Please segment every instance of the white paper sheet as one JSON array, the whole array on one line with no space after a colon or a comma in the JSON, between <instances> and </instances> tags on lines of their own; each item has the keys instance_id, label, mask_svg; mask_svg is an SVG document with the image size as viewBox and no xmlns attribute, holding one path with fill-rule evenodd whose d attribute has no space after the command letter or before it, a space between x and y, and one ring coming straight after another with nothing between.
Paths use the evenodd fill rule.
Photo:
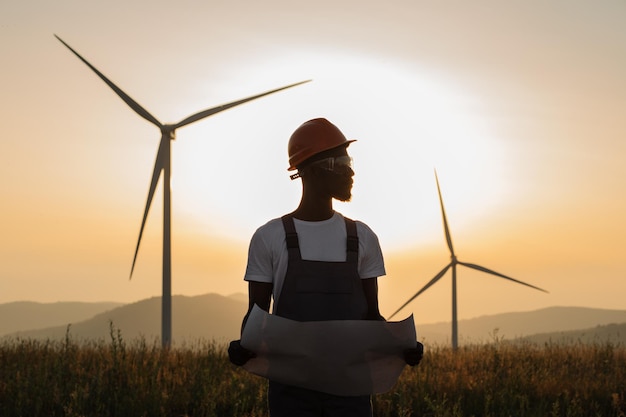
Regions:
<instances>
[{"instance_id":1,"label":"white paper sheet","mask_svg":"<svg viewBox=\"0 0 626 417\"><path fill-rule=\"evenodd\" d=\"M387 392L395 385L405 365L402 351L407 348L414 348L416 344L416 334L412 315L403 321L393 322L359 320L299 322L269 314L255 305L248 319L241 338L241 346L256 353L257 357L248 361L243 367L249 372L278 382L343 396L362 395Z\"/></svg>"}]
</instances>

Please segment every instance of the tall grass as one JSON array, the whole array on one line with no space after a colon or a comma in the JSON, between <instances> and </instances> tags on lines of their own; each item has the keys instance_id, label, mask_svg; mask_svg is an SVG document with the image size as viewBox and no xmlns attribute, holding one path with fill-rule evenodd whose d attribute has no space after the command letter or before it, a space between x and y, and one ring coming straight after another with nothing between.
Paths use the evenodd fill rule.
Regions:
<instances>
[{"instance_id":1,"label":"tall grass","mask_svg":"<svg viewBox=\"0 0 626 417\"><path fill-rule=\"evenodd\" d=\"M626 416L626 349L609 344L599 345L547 345L539 347L531 345L522 346L498 342L487 345L463 347L456 352L449 348L436 347L427 354L420 366L405 371L395 390L375 398L381 416L491 416L495 417L516 416Z\"/></svg>"},{"instance_id":2,"label":"tall grass","mask_svg":"<svg viewBox=\"0 0 626 417\"><path fill-rule=\"evenodd\" d=\"M266 381L230 364L224 346L209 342L167 350L161 349L157 342L136 341L129 345L112 326L110 341L83 343L73 341L69 335L61 342L14 339L0 344L0 416L9 416L267 416ZM423 362L415 368L406 368L395 388L391 392L373 397L375 416L498 416L626 416L626 348L612 344L517 346L497 340L489 344L464 347L455 352L449 348L428 346Z\"/></svg>"}]
</instances>

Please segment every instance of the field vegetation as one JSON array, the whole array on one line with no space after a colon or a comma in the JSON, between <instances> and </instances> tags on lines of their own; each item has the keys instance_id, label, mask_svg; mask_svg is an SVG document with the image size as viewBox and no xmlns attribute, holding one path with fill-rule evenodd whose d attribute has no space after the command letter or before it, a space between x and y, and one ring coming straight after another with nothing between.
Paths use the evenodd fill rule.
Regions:
<instances>
[{"instance_id":1,"label":"field vegetation","mask_svg":"<svg viewBox=\"0 0 626 417\"><path fill-rule=\"evenodd\" d=\"M110 341L74 342L68 333L64 341L40 341L28 339L14 339L0 343L0 416L6 416L257 416L267 416L266 381L230 364L224 346L209 341L163 350L157 341L127 343L112 326ZM379 417L440 416L603 416L626 417L626 347L609 343L573 344L516 345L495 339L491 343L461 347L455 353L450 347L428 346L423 362L415 368L407 367L393 391L373 397L375 415Z\"/></svg>"}]
</instances>

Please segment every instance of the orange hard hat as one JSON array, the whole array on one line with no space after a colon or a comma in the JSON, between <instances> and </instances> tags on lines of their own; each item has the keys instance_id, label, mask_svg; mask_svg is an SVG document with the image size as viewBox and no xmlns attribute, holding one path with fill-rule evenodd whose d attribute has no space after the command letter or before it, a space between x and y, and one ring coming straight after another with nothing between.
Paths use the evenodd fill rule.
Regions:
<instances>
[{"instance_id":1,"label":"orange hard hat","mask_svg":"<svg viewBox=\"0 0 626 417\"><path fill-rule=\"evenodd\" d=\"M333 124L326 119L322 118L316 118L306 122L297 128L291 136L288 144L289 164L290 164L289 171L297 169L297 166L312 156L321 152L354 142L356 140L347 140L343 133Z\"/></svg>"}]
</instances>

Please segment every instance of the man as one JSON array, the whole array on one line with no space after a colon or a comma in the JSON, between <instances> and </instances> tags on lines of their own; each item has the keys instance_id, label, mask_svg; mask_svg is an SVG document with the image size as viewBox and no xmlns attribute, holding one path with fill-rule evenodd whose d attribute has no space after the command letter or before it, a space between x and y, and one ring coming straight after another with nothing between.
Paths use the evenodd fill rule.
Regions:
<instances>
[{"instance_id":1,"label":"man","mask_svg":"<svg viewBox=\"0 0 626 417\"><path fill-rule=\"evenodd\" d=\"M272 296L274 301L273 314L298 321L343 320L384 320L379 311L377 277L385 275L384 261L377 237L366 224L346 218L333 209L333 200L350 201L354 173L347 147L355 140L348 140L338 128L326 119L320 118L304 122L291 136L288 146L290 171L298 170L291 179L302 178L302 194L299 206L292 213L270 221L256 231L251 240L245 279L249 285L249 309L243 321L242 330L254 304L269 312ZM302 416L372 416L370 395L343 397L269 381L268 398L271 417ZM228 349L232 363L242 365L255 354L243 348L238 341L233 341ZM405 360L411 365L416 365L421 359L423 347L416 341L416 348L405 351Z\"/></svg>"}]
</instances>

